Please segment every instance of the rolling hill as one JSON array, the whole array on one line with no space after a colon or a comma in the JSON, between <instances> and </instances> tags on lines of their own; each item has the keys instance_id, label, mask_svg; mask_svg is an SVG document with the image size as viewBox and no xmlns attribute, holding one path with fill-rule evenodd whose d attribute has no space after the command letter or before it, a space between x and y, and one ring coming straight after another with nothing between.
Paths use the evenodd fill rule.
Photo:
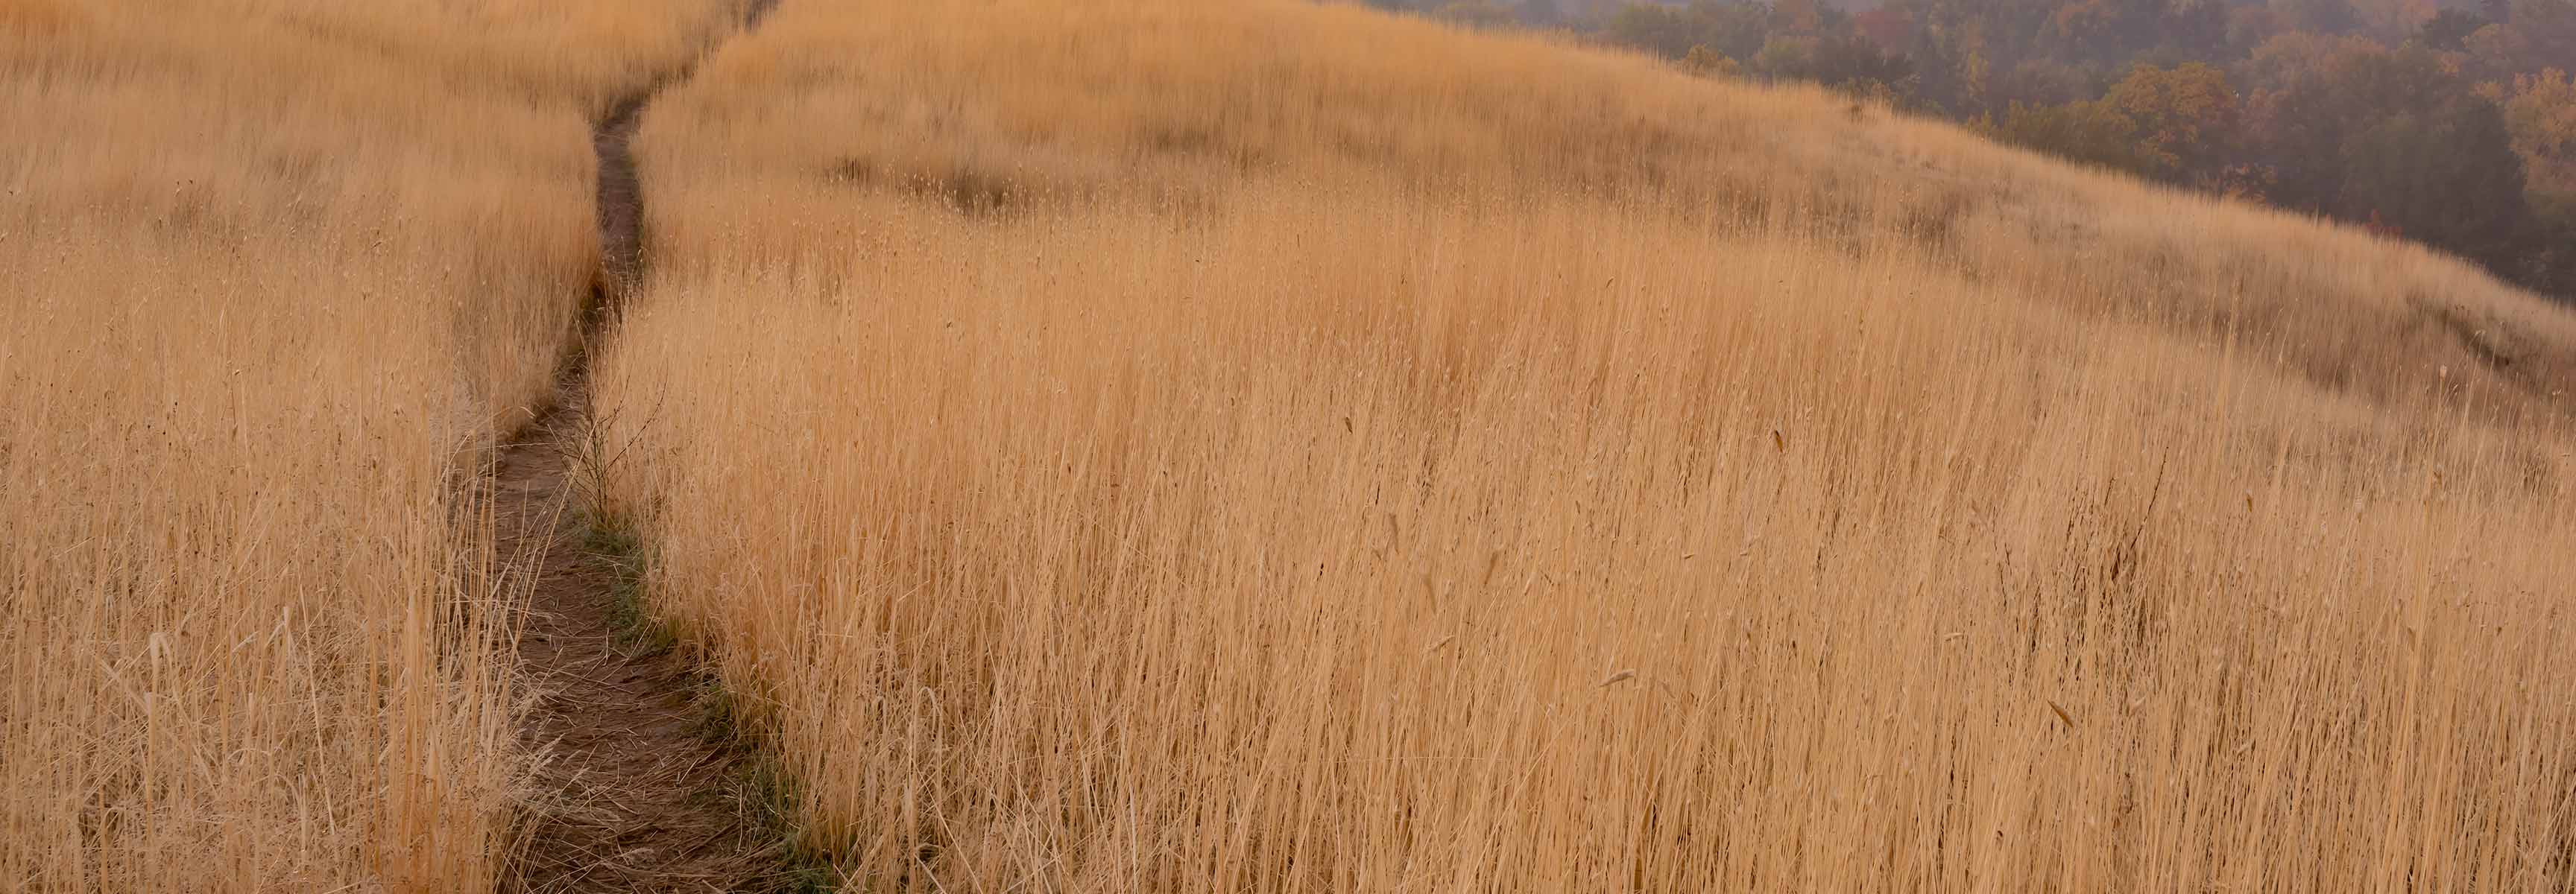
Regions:
<instances>
[{"instance_id":1,"label":"rolling hill","mask_svg":"<svg viewBox=\"0 0 2576 894\"><path fill-rule=\"evenodd\" d=\"M602 362L598 423L616 449L606 496L652 544L654 602L743 695L793 779L807 839L871 885L1106 890L2004 890L2524 888L2567 877L2572 676L2565 671L2575 319L2452 260L2368 234L2075 169L1823 92L1706 82L1635 57L1328 6L1282 3L923 3L892 9L789 2L761 34L729 46L647 114L638 143L652 205L654 275Z\"/></svg>"},{"instance_id":2,"label":"rolling hill","mask_svg":"<svg viewBox=\"0 0 2576 894\"><path fill-rule=\"evenodd\" d=\"M688 866L689 809L775 838L743 885L880 891L2565 890L2576 867L2576 317L2448 257L2367 233L2076 168L1826 91L1710 80L1625 52L1290 0L782 1L750 31L742 2L0 0L0 369L0 890L614 890ZM640 207L641 256L601 237ZM637 196L617 182L633 112Z\"/></svg>"}]
</instances>

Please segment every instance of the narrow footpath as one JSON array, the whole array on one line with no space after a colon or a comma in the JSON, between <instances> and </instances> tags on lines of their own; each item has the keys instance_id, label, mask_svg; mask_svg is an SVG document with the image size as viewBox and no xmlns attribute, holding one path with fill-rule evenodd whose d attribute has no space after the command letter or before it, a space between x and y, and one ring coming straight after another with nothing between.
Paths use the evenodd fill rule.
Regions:
<instances>
[{"instance_id":1,"label":"narrow footpath","mask_svg":"<svg viewBox=\"0 0 2576 894\"><path fill-rule=\"evenodd\" d=\"M589 412L590 359L616 319L618 302L642 283L644 198L629 146L640 115L662 88L687 81L694 63L617 102L593 130L598 163L597 213L603 268L584 313L579 338L559 373L557 400L502 448L494 467L493 488L501 554L514 560L529 602L516 653L520 679L535 689L536 703L520 724L522 741L540 761L534 784L539 792L502 888L510 893L763 891L794 887L781 842L764 831L744 789L744 754L706 734L701 675L678 649L640 642L619 618L617 558L593 553L577 523L574 449ZM776 0L754 0L735 35L755 27Z\"/></svg>"}]
</instances>

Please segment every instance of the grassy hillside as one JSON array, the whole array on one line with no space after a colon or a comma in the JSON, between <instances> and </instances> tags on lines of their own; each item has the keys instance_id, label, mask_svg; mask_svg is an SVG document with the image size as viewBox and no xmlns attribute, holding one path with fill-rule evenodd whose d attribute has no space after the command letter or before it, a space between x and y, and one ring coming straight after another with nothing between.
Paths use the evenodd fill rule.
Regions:
<instances>
[{"instance_id":1,"label":"grassy hillside","mask_svg":"<svg viewBox=\"0 0 2576 894\"><path fill-rule=\"evenodd\" d=\"M2443 257L2355 232L2089 174L1816 92L1760 90L1690 79L1643 60L1298 3L941 2L856 6L789 0L758 36L733 44L649 114L642 134L656 273L600 371L609 500L648 532L659 607L719 665L798 777L808 835L873 890L2213 890L2560 889L2576 869L2576 618L2576 461L2569 454L2576 320Z\"/></svg>"},{"instance_id":2,"label":"grassy hillside","mask_svg":"<svg viewBox=\"0 0 2576 894\"><path fill-rule=\"evenodd\" d=\"M322 0L0 0L0 318L0 665L0 889L49 891L466 890L491 887L505 852L518 763L507 718L514 695L491 658L503 626L490 541L458 489L484 449L541 397L595 263L588 116L723 22L723 3L326 2Z\"/></svg>"}]
</instances>

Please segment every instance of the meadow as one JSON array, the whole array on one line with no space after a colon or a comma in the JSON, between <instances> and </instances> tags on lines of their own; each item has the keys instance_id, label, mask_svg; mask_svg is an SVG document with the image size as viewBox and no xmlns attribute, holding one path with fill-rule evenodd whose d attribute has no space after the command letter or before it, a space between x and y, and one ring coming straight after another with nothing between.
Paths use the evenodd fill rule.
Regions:
<instances>
[{"instance_id":1,"label":"meadow","mask_svg":"<svg viewBox=\"0 0 2576 894\"><path fill-rule=\"evenodd\" d=\"M2576 315L2415 245L2064 165L1836 93L1698 78L1638 55L1289 0L786 1L747 35L735 0L0 0L0 665L0 891L444 891L528 888L523 859L587 770L529 732L545 677L516 648L544 558L503 548L500 458L572 382L576 490L547 508L634 542L644 641L666 635L721 685L669 694L760 750L757 781L798 846L857 891L2566 891L2576 877L2576 365ZM647 213L642 284L603 289L592 123L657 84L634 141ZM583 335L584 302L623 297L596 340Z\"/></svg>"},{"instance_id":2,"label":"meadow","mask_svg":"<svg viewBox=\"0 0 2576 894\"><path fill-rule=\"evenodd\" d=\"M867 890L2561 890L2576 870L2576 676L2568 595L2576 318L2432 252L2293 216L2195 198L2051 162L1825 92L1708 82L1635 57L1303 3L938 2L863 8L793 1L648 111L640 137L656 269L599 365L597 501L643 531L655 609L715 666L792 779L804 836Z\"/></svg>"},{"instance_id":3,"label":"meadow","mask_svg":"<svg viewBox=\"0 0 2576 894\"><path fill-rule=\"evenodd\" d=\"M588 120L726 22L724 4L681 0L624 3L0 0L0 271L0 598L0 891L489 890L511 852L526 760L510 722L519 691L498 654L514 621L484 502L470 485L493 444L545 401L597 262Z\"/></svg>"}]
</instances>

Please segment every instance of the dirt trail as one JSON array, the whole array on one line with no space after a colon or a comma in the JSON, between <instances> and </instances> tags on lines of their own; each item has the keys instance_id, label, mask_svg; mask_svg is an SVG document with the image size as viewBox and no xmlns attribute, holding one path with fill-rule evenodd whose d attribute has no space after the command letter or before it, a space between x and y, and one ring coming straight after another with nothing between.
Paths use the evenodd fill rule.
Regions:
<instances>
[{"instance_id":1,"label":"dirt trail","mask_svg":"<svg viewBox=\"0 0 2576 894\"><path fill-rule=\"evenodd\" d=\"M522 681L536 690L536 703L522 723L521 739L541 760L535 782L541 794L526 820L525 837L502 887L510 892L760 891L795 887L781 843L763 830L744 788L744 754L706 734L703 678L688 657L669 647L640 644L620 620L617 558L592 553L577 522L573 453L588 413L590 355L616 317L616 302L642 280L643 195L628 146L641 112L662 87L686 80L693 64L618 102L595 127L602 268L576 344L560 370L558 399L500 451L492 482L502 555L515 558L529 602L516 654ZM775 0L754 0L736 34L753 28Z\"/></svg>"}]
</instances>

